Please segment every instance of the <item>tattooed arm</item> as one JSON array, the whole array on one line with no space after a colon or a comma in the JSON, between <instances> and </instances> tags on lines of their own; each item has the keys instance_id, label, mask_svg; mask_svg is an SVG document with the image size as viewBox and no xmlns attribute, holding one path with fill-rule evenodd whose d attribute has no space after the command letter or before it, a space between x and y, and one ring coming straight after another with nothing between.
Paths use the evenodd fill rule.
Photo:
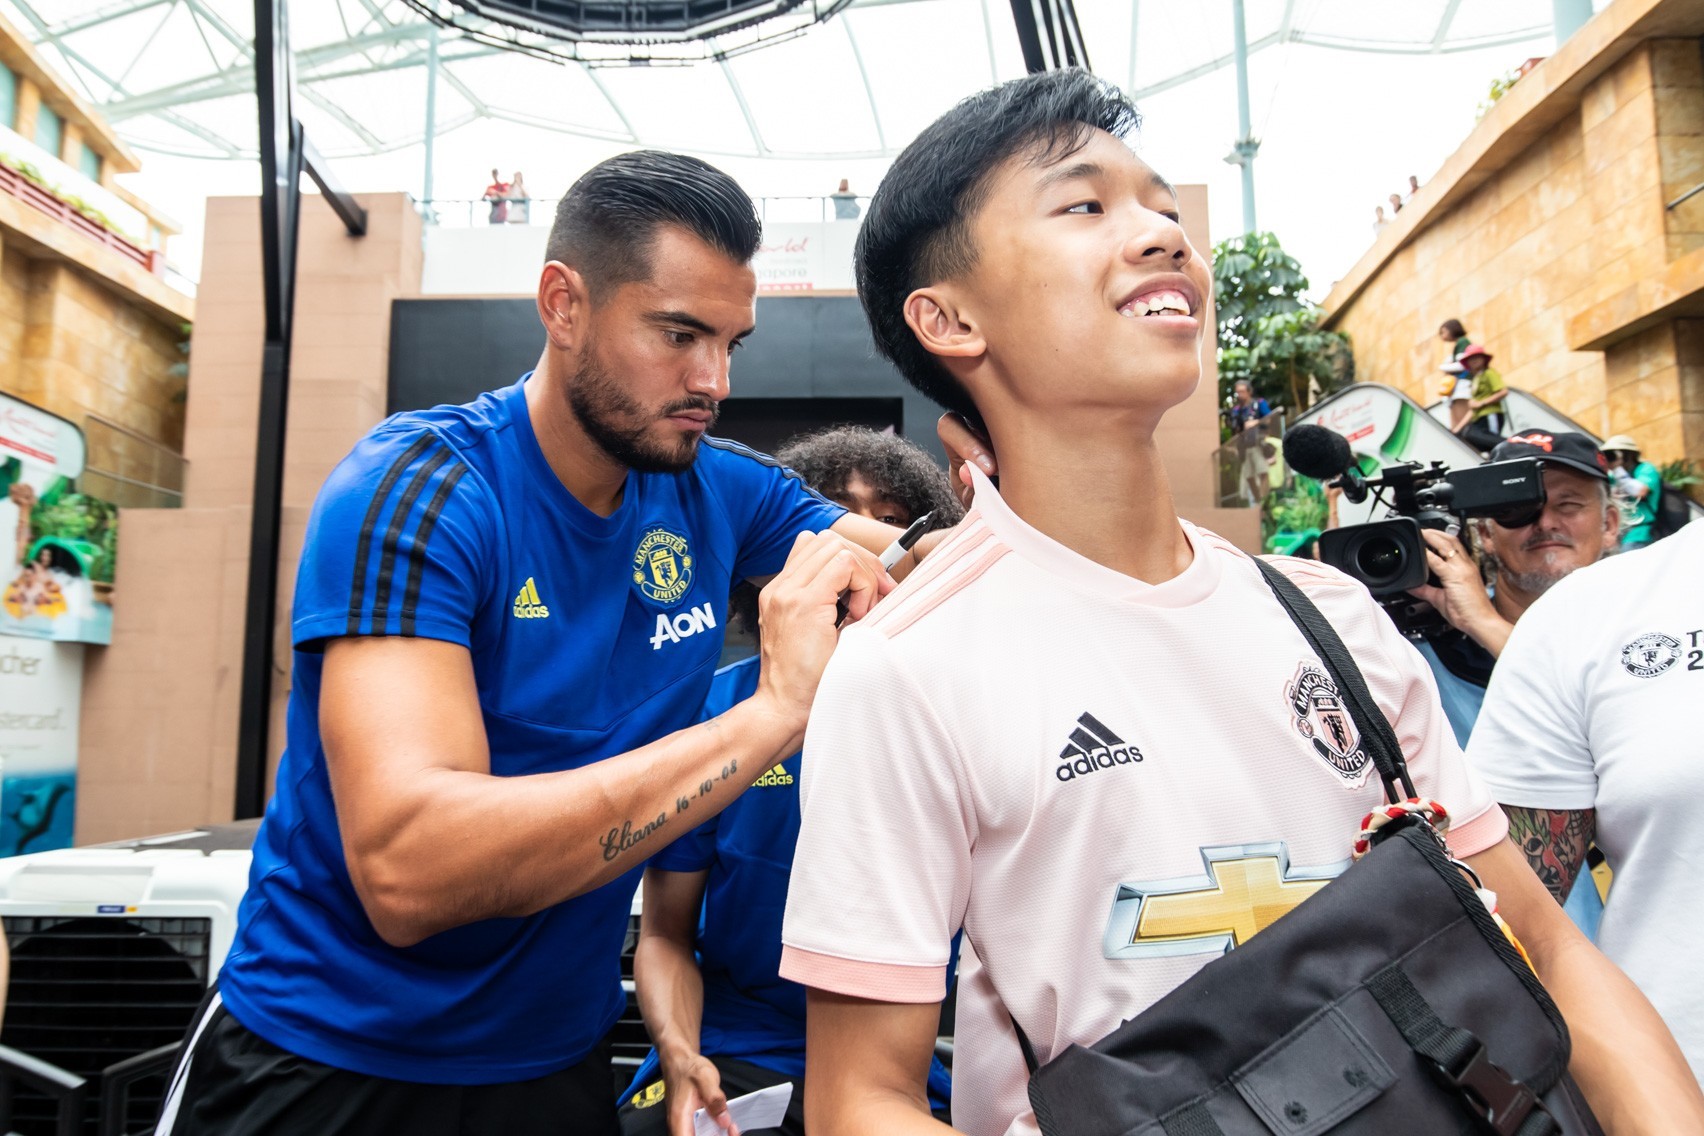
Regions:
<instances>
[{"instance_id":1,"label":"tattooed arm","mask_svg":"<svg viewBox=\"0 0 1704 1136\"><path fill-rule=\"evenodd\" d=\"M581 767L521 776L493 776L471 654L457 643L420 637L337 638L326 646L319 709L325 757L350 878L375 931L392 946L408 947L431 935L478 920L528 915L603 885L636 867L668 841L717 814L766 769L799 749L818 679L837 640L836 603L845 590L852 619L861 618L890 586L875 557L829 532L801 536L781 573L761 596L761 676L756 694L714 719Z\"/></svg>"},{"instance_id":2,"label":"tattooed arm","mask_svg":"<svg viewBox=\"0 0 1704 1136\"><path fill-rule=\"evenodd\" d=\"M1595 837L1595 809L1557 810L1511 806L1503 806L1510 822L1509 838L1525 855L1534 872L1560 905L1565 902L1584 865L1587 852Z\"/></svg>"}]
</instances>

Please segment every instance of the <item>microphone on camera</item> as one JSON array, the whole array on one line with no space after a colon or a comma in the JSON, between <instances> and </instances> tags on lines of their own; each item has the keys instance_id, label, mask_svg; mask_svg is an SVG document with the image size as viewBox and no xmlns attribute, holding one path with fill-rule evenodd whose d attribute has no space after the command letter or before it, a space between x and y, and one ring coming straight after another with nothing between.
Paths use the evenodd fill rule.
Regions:
<instances>
[{"instance_id":1,"label":"microphone on camera","mask_svg":"<svg viewBox=\"0 0 1704 1136\"><path fill-rule=\"evenodd\" d=\"M1368 488L1360 476L1355 458L1347 440L1338 432L1313 424L1301 424L1291 428L1283 437L1283 452L1286 463L1297 472L1320 481L1337 480L1349 502L1358 503L1366 499Z\"/></svg>"}]
</instances>

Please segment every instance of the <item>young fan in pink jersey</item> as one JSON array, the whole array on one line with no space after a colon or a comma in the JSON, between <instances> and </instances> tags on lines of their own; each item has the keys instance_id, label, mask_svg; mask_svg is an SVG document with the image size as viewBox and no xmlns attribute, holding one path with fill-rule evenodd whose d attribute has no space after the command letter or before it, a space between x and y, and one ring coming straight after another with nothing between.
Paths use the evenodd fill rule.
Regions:
<instances>
[{"instance_id":1,"label":"young fan in pink jersey","mask_svg":"<svg viewBox=\"0 0 1704 1136\"><path fill-rule=\"evenodd\" d=\"M962 928L977 957L960 973L953 1125L977 1136L1035 1132L1014 1018L1045 1062L1069 1044L1091 1044L1318 891L1346 867L1361 817L1382 800L1378 780L1321 664L1244 553L1177 517L1154 436L1161 419L1199 384L1201 339L1211 326L1209 267L1180 227L1174 190L1123 141L1138 119L1125 95L1082 71L1020 79L966 100L924 132L897 160L870 204L857 246L858 288L880 349L925 393L985 426L1001 482L972 471L973 512L875 612L844 634L817 693L804 748L803 816L785 922L782 976L809 986L806 1110L811 1136L940 1132L924 1093L952 936ZM1573 1072L1610 1132L1704 1131L1704 1099L1667 1030L1642 995L1578 933L1506 838L1507 821L1461 757L1426 666L1358 583L1317 563L1276 560L1339 630L1401 743L1420 793L1449 808L1451 849L1480 873L1573 1027Z\"/></svg>"}]
</instances>

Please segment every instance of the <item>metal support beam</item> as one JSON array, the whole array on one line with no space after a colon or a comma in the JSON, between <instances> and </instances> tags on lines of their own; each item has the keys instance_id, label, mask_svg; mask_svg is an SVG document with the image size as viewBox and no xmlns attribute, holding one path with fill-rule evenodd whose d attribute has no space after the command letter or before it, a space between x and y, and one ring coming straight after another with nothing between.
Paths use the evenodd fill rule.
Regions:
<instances>
[{"instance_id":1,"label":"metal support beam","mask_svg":"<svg viewBox=\"0 0 1704 1136\"><path fill-rule=\"evenodd\" d=\"M1073 66L1091 67L1072 0L1010 0L1014 21L1027 71L1031 74Z\"/></svg>"},{"instance_id":2,"label":"metal support beam","mask_svg":"<svg viewBox=\"0 0 1704 1136\"><path fill-rule=\"evenodd\" d=\"M314 179L353 237L365 234L366 214L332 177L324 161L308 143L293 110L294 85L285 0L254 0L254 85L257 96L262 184L261 207L265 330L256 439L236 767L235 816L239 819L261 815L265 811L277 610L278 566L301 180L304 170Z\"/></svg>"},{"instance_id":3,"label":"metal support beam","mask_svg":"<svg viewBox=\"0 0 1704 1136\"><path fill-rule=\"evenodd\" d=\"M1239 134L1231 156L1226 160L1239 166L1241 171L1244 233L1256 231L1255 191L1253 165L1260 144L1252 138L1248 73L1248 47L1244 11L1244 0L1231 0L1233 19L1234 52L1238 100Z\"/></svg>"},{"instance_id":4,"label":"metal support beam","mask_svg":"<svg viewBox=\"0 0 1704 1136\"><path fill-rule=\"evenodd\" d=\"M433 223L435 215L430 205L434 198L434 158L435 150L437 83L439 72L439 46L437 26L433 24L428 41L428 50L425 106L423 192L422 201L427 203L426 218L428 223Z\"/></svg>"},{"instance_id":5,"label":"metal support beam","mask_svg":"<svg viewBox=\"0 0 1704 1136\"><path fill-rule=\"evenodd\" d=\"M1593 7L1592 0L1552 0L1556 45L1560 46L1593 17Z\"/></svg>"}]
</instances>

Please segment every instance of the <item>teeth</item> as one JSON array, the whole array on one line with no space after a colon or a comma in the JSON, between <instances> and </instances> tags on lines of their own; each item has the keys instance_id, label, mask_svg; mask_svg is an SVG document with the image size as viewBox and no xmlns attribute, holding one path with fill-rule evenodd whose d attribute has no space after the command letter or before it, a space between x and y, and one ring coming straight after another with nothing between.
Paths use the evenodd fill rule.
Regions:
<instances>
[{"instance_id":1,"label":"teeth","mask_svg":"<svg viewBox=\"0 0 1704 1136\"><path fill-rule=\"evenodd\" d=\"M1187 300L1178 292L1159 292L1132 301L1120 309L1120 314L1128 318L1138 317L1167 312L1175 312L1187 315L1191 313Z\"/></svg>"}]
</instances>

